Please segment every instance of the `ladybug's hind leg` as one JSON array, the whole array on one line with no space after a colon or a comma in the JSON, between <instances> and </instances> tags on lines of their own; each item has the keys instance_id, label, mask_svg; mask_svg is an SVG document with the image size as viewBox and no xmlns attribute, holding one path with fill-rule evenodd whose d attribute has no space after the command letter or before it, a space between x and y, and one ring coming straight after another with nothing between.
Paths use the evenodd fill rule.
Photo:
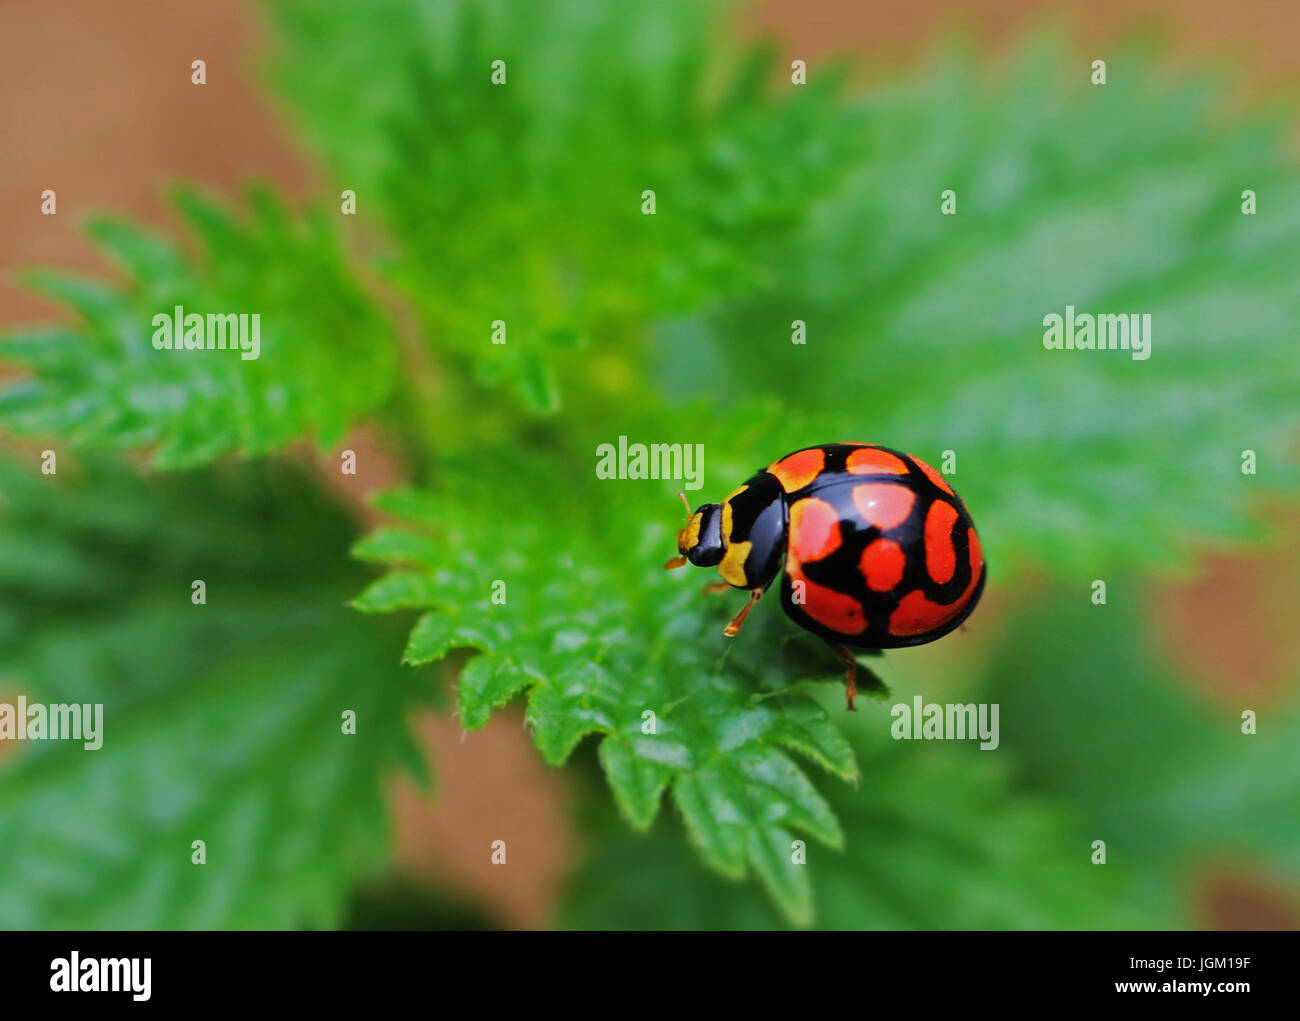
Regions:
<instances>
[{"instance_id":1,"label":"ladybug's hind leg","mask_svg":"<svg viewBox=\"0 0 1300 1021\"><path fill-rule=\"evenodd\" d=\"M871 670L858 664L855 653L844 646L828 639L823 639L842 661L846 668L845 684L848 710L855 711L854 700L858 692L857 682L860 670L864 676L864 682L867 690L888 695L888 689L878 676ZM878 651L864 650L866 655L879 655Z\"/></svg>"},{"instance_id":2,"label":"ladybug's hind leg","mask_svg":"<svg viewBox=\"0 0 1300 1021\"><path fill-rule=\"evenodd\" d=\"M847 709L855 712L854 700L857 692L856 680L857 676L857 663L856 658L852 651L840 644L825 638L826 643L839 657L845 665L846 669L845 683L846 687Z\"/></svg>"}]
</instances>

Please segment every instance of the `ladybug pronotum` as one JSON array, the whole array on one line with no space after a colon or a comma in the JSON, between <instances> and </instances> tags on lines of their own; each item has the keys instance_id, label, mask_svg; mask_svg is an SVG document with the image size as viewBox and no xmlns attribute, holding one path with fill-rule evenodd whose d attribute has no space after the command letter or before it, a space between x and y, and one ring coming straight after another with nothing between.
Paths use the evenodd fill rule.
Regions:
<instances>
[{"instance_id":1,"label":"ladybug pronotum","mask_svg":"<svg viewBox=\"0 0 1300 1021\"><path fill-rule=\"evenodd\" d=\"M979 537L963 502L935 469L913 456L875 444L839 443L804 448L782 457L735 489L722 503L704 504L692 513L687 502L688 523L678 532L678 555L666 563L668 570L686 565L716 567L723 580L707 590L747 589L751 598L724 630L733 637L758 599L780 578L781 606L793 621L825 640L845 664L848 708L853 710L858 665L849 647L877 650L923 644L942 637L960 625L973 610L982 594L986 573Z\"/></svg>"}]
</instances>

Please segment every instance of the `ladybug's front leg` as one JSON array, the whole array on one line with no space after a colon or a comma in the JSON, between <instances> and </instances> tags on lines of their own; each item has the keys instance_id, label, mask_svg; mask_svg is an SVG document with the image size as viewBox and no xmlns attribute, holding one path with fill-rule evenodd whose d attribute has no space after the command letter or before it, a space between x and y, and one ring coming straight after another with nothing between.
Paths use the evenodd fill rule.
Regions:
<instances>
[{"instance_id":1,"label":"ladybug's front leg","mask_svg":"<svg viewBox=\"0 0 1300 1021\"><path fill-rule=\"evenodd\" d=\"M765 587L753 589L749 600L740 611L724 629L724 634L728 637L732 637L737 634L752 608L765 592Z\"/></svg>"}]
</instances>

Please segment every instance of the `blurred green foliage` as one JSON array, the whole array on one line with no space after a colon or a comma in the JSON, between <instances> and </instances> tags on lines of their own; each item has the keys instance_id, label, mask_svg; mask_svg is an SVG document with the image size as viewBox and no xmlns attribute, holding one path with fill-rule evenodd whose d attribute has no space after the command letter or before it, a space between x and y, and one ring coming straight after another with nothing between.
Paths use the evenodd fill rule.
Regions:
<instances>
[{"instance_id":1,"label":"blurred green foliage","mask_svg":"<svg viewBox=\"0 0 1300 1021\"><path fill-rule=\"evenodd\" d=\"M1137 586L1129 582L1112 587L1103 641L1078 641L1095 626L1095 606L1078 599L1057 598L1025 609L988 664L975 690L978 696L1016 709L1003 717L1002 737L1008 753L1019 762L1026 788L1058 797L1074 807L1097 837L1116 833L1119 852L1148 878L1166 910L1176 909L1175 893L1194 857L1251 860L1276 875L1296 877L1300 870L1300 704L1294 686L1271 697L1256 694L1212 701L1193 695L1143 641L1150 617L1139 604ZM1248 707L1258 715L1258 734L1243 737L1241 712Z\"/></svg>"},{"instance_id":2,"label":"blurred green foliage","mask_svg":"<svg viewBox=\"0 0 1300 1021\"><path fill-rule=\"evenodd\" d=\"M1300 195L1274 119L1226 119L1212 84L1160 76L1149 53L1112 56L1112 84L1092 89L1058 40L1036 40L1000 75L951 50L913 76L851 99L828 66L796 89L769 55L732 47L713 4L277 1L271 77L340 188L358 192L354 246L373 253L395 296L350 267L322 214L292 215L261 194L246 219L185 199L206 254L196 263L118 223L97 230L134 272L126 286L57 285L84 323L0 343L33 373L0 393L0 423L93 447L153 449L162 466L280 450L297 434L330 444L372 411L408 452L413 482L379 501L392 522L354 545L355 556L387 567L353 602L368 614L417 611L403 658L420 667L461 646L476 649L457 685L461 720L473 729L521 694L540 753L558 766L591 735L623 829L588 805L595 845L563 920L589 926L1099 927L1179 924L1171 877L1197 851L1229 844L1297 876L1295 834L1270 819L1296 805L1288 741L1262 737L1243 754L1234 716L1214 716L1155 680L1130 604L1087 605L1087 582L1183 562L1195 543L1259 534L1251 511L1262 492L1295 492L1300 366L1291 345L1299 303ZM199 692L238 678L255 725L283 728L275 743L228 752L239 783L208 770L162 769L144 800L224 819L243 839L221 892L195 890L190 914L139 878L138 897L111 867L7 891L7 917L39 924L330 924L357 869L383 842L373 781L406 739L400 720L420 674L393 672L375 618L339 623L340 544L295 522L329 500L320 492L278 494L272 511L226 506L252 469L176 476L166 495L132 480L134 517L106 538L124 550L170 498L199 500L186 534L283 547L293 608L322 615L308 634L249 599L269 647L232 645L199 685L166 659L118 665L125 698L180 684L178 721L145 718L112 759L34 753L3 776L9 825L0 841L20 875L48 810L32 789L72 812L91 781L123 798L149 763L215 748L231 726ZM887 708L871 704L850 721L834 686L839 664L767 604L730 643L720 635L735 599L699 597L700 581L660 571L679 519L672 484L595 479L595 448L618 439L703 444L709 500L788 449L837 439L886 442L932 460L956 450L959 487L984 536L992 590L1006 599L1033 568L1073 596L1027 613L1000 654L947 659L937 688L928 649L890 655L884 671L898 692L1000 700L1008 737L1000 754L887 742ZM172 358L148 349L148 314L180 302L266 312L263 359ZM1042 315L1064 309L1154 312L1153 356L1042 350ZM153 619L118 601L111 627L205 648L214 608L194 609L128 559L107 576L116 590L172 593ZM365 696L382 720L357 766L324 753L326 723L300 719L308 690L328 705ZM158 823L104 802L105 855L125 871ZM33 549L77 536L34 482L8 503L43 523ZM182 891L186 860L149 837L152 881ZM86 651L72 641L45 686L78 684ZM309 878L266 899L264 858ZM1120 849L1104 870L1087 863L1094 838ZM316 768L333 797L293 786ZM790 864L791 840L809 838L809 866ZM1261 215L1240 215L1244 187L1259 190ZM315 855L298 825L335 834ZM942 189L958 191L958 216L938 214ZM1240 474L1244 448L1258 451L1260 475ZM65 640L53 618L28 641ZM490 84L494 59L506 60L508 85ZM641 215L642 190L656 190L657 215ZM794 319L808 323L807 344L789 342ZM489 342L493 320L507 323L507 344ZM658 733L642 734L643 711L656 712ZM666 791L683 824L658 811Z\"/></svg>"},{"instance_id":3,"label":"blurred green foliage","mask_svg":"<svg viewBox=\"0 0 1300 1021\"><path fill-rule=\"evenodd\" d=\"M778 278L792 227L806 220L810 205L862 157L868 140L859 107L835 102L840 75L825 71L806 90L767 90L773 62L765 51L739 53L720 45L718 5L679 0L663 4L556 2L441 3L274 0L284 44L272 68L297 118L328 160L340 187L356 188L361 208L372 207L391 244L385 266L420 317L425 336L452 367L468 362L480 381L507 383L532 409L555 410L561 397L555 362L582 370L586 355L564 357L577 344L620 346L650 319L688 310ZM503 347L486 344L494 320L507 322L510 340ZM649 189L661 198L654 218L641 215L642 192ZM494 85L489 72L495 60L505 61L506 86Z\"/></svg>"},{"instance_id":4,"label":"blurred green foliage","mask_svg":"<svg viewBox=\"0 0 1300 1021\"><path fill-rule=\"evenodd\" d=\"M392 333L345 263L330 220L319 212L296 220L266 189L250 190L251 213L242 220L192 190L179 191L175 203L202 246L202 258L193 261L168 242L118 220L101 218L91 223L91 234L130 277L122 288L52 270L29 275L32 283L79 314L81 328L37 328L5 338L4 358L30 368L34 375L6 387L0 397L0 420L22 433L57 434L78 445L101 450L155 449L154 465L169 468L202 464L233 450L251 456L277 451L306 432L325 448L338 442L360 413L374 409L387 396L396 361ZM156 351L152 346L154 314L170 316L177 305L190 314L255 312L261 317L259 357L246 359L234 350L204 352Z\"/></svg>"},{"instance_id":5,"label":"blurred green foliage","mask_svg":"<svg viewBox=\"0 0 1300 1021\"><path fill-rule=\"evenodd\" d=\"M345 556L353 525L305 478L285 464L251 469L206 471L145 482L129 470L94 460L46 478L27 465L0 461L0 641L5 649L0 696L103 704L103 748L86 752L78 742L29 742L13 747L0 781L0 928L255 928L335 925L341 920L352 881L383 866L387 810L380 777L399 762L421 771L423 761L406 730L405 715L422 698L419 679L396 668L392 633L367 627L342 605L357 579ZM356 735L341 738L343 710L357 713ZM191 603L192 580L206 582L206 605ZM190 864L194 840L206 843L206 865Z\"/></svg>"}]
</instances>

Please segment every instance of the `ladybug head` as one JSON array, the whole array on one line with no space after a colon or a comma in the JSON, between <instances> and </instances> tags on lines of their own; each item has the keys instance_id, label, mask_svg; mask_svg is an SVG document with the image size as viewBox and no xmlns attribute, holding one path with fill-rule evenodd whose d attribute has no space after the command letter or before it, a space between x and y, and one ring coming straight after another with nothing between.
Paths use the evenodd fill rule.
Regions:
<instances>
[{"instance_id":1,"label":"ladybug head","mask_svg":"<svg viewBox=\"0 0 1300 1021\"><path fill-rule=\"evenodd\" d=\"M685 565L689 561L693 566L704 567L716 566L723 559L724 549L721 532L721 505L716 503L704 504L692 512L684 494L678 493L687 509L687 524L678 531L678 544L679 556L671 558L665 565L665 569L674 569Z\"/></svg>"}]
</instances>

